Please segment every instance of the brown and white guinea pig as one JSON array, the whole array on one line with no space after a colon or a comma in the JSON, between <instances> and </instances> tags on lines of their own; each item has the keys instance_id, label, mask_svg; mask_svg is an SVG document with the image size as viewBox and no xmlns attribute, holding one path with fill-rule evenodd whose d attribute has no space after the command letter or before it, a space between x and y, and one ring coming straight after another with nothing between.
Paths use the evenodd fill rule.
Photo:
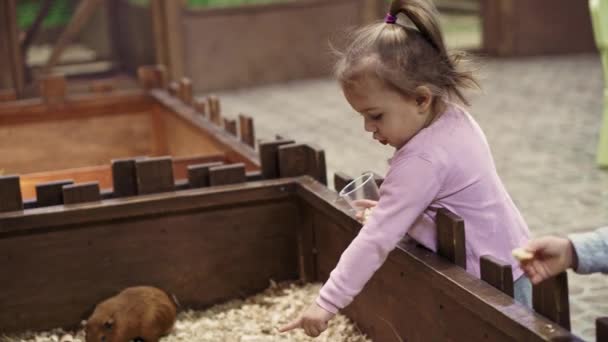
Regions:
<instances>
[{"instance_id":1,"label":"brown and white guinea pig","mask_svg":"<svg viewBox=\"0 0 608 342\"><path fill-rule=\"evenodd\" d=\"M177 307L177 301L165 292L155 287L144 286L128 287L118 294L98 304L86 323L85 329L86 333L86 342L127 342L137 339L142 339L147 342L156 342L163 336L170 332L175 322Z\"/></svg>"}]
</instances>

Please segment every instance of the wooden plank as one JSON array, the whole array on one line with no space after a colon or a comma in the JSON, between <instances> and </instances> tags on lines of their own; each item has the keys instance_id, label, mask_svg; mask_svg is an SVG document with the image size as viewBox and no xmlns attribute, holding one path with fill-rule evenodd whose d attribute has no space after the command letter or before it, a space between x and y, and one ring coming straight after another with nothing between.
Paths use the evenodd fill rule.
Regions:
<instances>
[{"instance_id":1,"label":"wooden plank","mask_svg":"<svg viewBox=\"0 0 608 342\"><path fill-rule=\"evenodd\" d=\"M97 201L101 200L100 189L98 182L91 182L87 183L83 183L63 186L63 200L64 204L74 204L86 202L90 202Z\"/></svg>"},{"instance_id":2,"label":"wooden plank","mask_svg":"<svg viewBox=\"0 0 608 342\"><path fill-rule=\"evenodd\" d=\"M163 192L173 191L175 186L174 181L171 157L157 157L155 158L148 158L144 160L137 160L135 163L135 170L137 182L137 190L138 194L149 194Z\"/></svg>"},{"instance_id":3,"label":"wooden plank","mask_svg":"<svg viewBox=\"0 0 608 342\"><path fill-rule=\"evenodd\" d=\"M437 227L437 237L438 241L437 248L437 253L459 266L466 269L466 255L465 232L463 219L443 207L437 211L436 221Z\"/></svg>"},{"instance_id":4,"label":"wooden plank","mask_svg":"<svg viewBox=\"0 0 608 342\"><path fill-rule=\"evenodd\" d=\"M510 264L502 261L489 255L485 255L480 257L480 263L481 279L506 294L512 297L514 296L514 285L512 273L512 268Z\"/></svg>"},{"instance_id":5,"label":"wooden plank","mask_svg":"<svg viewBox=\"0 0 608 342\"><path fill-rule=\"evenodd\" d=\"M608 317L601 317L596 320L596 342L608 342Z\"/></svg>"},{"instance_id":6,"label":"wooden plank","mask_svg":"<svg viewBox=\"0 0 608 342\"><path fill-rule=\"evenodd\" d=\"M224 123L224 127L225 131L235 136L237 135L237 127L236 120L232 119L225 118L223 119Z\"/></svg>"},{"instance_id":7,"label":"wooden plank","mask_svg":"<svg viewBox=\"0 0 608 342\"><path fill-rule=\"evenodd\" d=\"M64 185L74 184L72 180L61 180L59 181L49 182L36 185L36 190L37 206L41 207L46 206L50 206L63 204L63 193L62 189Z\"/></svg>"},{"instance_id":8,"label":"wooden plank","mask_svg":"<svg viewBox=\"0 0 608 342\"><path fill-rule=\"evenodd\" d=\"M150 4L151 18L152 16L153 32L156 64L169 65L169 49L167 40L166 21L164 3L167 0L151 0Z\"/></svg>"},{"instance_id":9,"label":"wooden plank","mask_svg":"<svg viewBox=\"0 0 608 342\"><path fill-rule=\"evenodd\" d=\"M563 272L558 275L548 279L539 284L533 286L533 307L535 311L564 328L568 330L571 328L570 319L568 289L568 280L566 272Z\"/></svg>"},{"instance_id":10,"label":"wooden plank","mask_svg":"<svg viewBox=\"0 0 608 342\"><path fill-rule=\"evenodd\" d=\"M208 116L207 115L207 109L206 102L204 99L200 99L198 98L194 100L194 105L193 105L197 113L204 117Z\"/></svg>"},{"instance_id":11,"label":"wooden plank","mask_svg":"<svg viewBox=\"0 0 608 342\"><path fill-rule=\"evenodd\" d=\"M223 185L242 183L246 181L245 171L245 167L243 163L238 163L234 164L224 165L211 167L209 170L209 182L210 186Z\"/></svg>"},{"instance_id":12,"label":"wooden plank","mask_svg":"<svg viewBox=\"0 0 608 342\"><path fill-rule=\"evenodd\" d=\"M170 95L174 97L178 95L179 93L179 83L175 81L171 81L168 85L168 91Z\"/></svg>"},{"instance_id":13,"label":"wooden plank","mask_svg":"<svg viewBox=\"0 0 608 342\"><path fill-rule=\"evenodd\" d=\"M342 172L336 172L334 175L334 188L336 192L340 192L346 185L354 180L354 178Z\"/></svg>"},{"instance_id":14,"label":"wooden plank","mask_svg":"<svg viewBox=\"0 0 608 342\"><path fill-rule=\"evenodd\" d=\"M210 116L210 121L217 125L221 125L221 111L219 99L216 96L212 95L207 98Z\"/></svg>"},{"instance_id":15,"label":"wooden plank","mask_svg":"<svg viewBox=\"0 0 608 342\"><path fill-rule=\"evenodd\" d=\"M53 105L60 104L65 102L66 96L67 83L64 74L52 74L50 75L42 76L40 79L40 88L41 96L44 102L48 105Z\"/></svg>"},{"instance_id":16,"label":"wooden plank","mask_svg":"<svg viewBox=\"0 0 608 342\"><path fill-rule=\"evenodd\" d=\"M0 18L0 20L5 21L5 29L7 33L7 40L9 51L8 51L10 63L10 68L14 87L19 98L23 97L23 95L25 88L25 64L24 57L20 48L19 31L17 20L17 4L16 0L8 0L3 1L5 8L4 14L7 16L4 18Z\"/></svg>"},{"instance_id":17,"label":"wooden plank","mask_svg":"<svg viewBox=\"0 0 608 342\"><path fill-rule=\"evenodd\" d=\"M79 2L69 22L54 45L51 54L46 63L45 68L48 71L58 62L65 49L74 39L96 10L105 0L84 0Z\"/></svg>"},{"instance_id":18,"label":"wooden plank","mask_svg":"<svg viewBox=\"0 0 608 342\"><path fill-rule=\"evenodd\" d=\"M291 144L295 142L292 140L275 140L273 141L264 141L259 144L259 151L262 174L264 179L274 179L279 177L278 150L279 146Z\"/></svg>"},{"instance_id":19,"label":"wooden plank","mask_svg":"<svg viewBox=\"0 0 608 342\"><path fill-rule=\"evenodd\" d=\"M255 147L255 135L253 119L252 117L241 114L238 116L239 120L240 138L242 142L252 147Z\"/></svg>"},{"instance_id":20,"label":"wooden plank","mask_svg":"<svg viewBox=\"0 0 608 342\"><path fill-rule=\"evenodd\" d=\"M182 77L179 82L179 97L182 101L183 102L189 106L192 106L193 102L193 92L192 83L190 79L186 77Z\"/></svg>"},{"instance_id":21,"label":"wooden plank","mask_svg":"<svg viewBox=\"0 0 608 342\"><path fill-rule=\"evenodd\" d=\"M324 153L322 150L309 146L311 145L295 144L290 144L288 145L282 145L278 147L279 167L279 173L280 177L292 177L304 175L310 175L318 181L326 185L326 173Z\"/></svg>"},{"instance_id":22,"label":"wooden plank","mask_svg":"<svg viewBox=\"0 0 608 342\"><path fill-rule=\"evenodd\" d=\"M14 211L19 210L23 210L23 204L21 192L20 187L20 180L19 176L13 175L9 175L5 176L0 176L0 212Z\"/></svg>"},{"instance_id":23,"label":"wooden plank","mask_svg":"<svg viewBox=\"0 0 608 342\"><path fill-rule=\"evenodd\" d=\"M315 221L318 217L314 209L306 205L301 201L299 201L298 222L302 222L297 228L298 264L298 273L302 282L307 283L319 281L318 277L317 262L317 251L315 239Z\"/></svg>"},{"instance_id":24,"label":"wooden plank","mask_svg":"<svg viewBox=\"0 0 608 342\"><path fill-rule=\"evenodd\" d=\"M327 186L327 171L326 167L325 154L323 149L314 144L308 144L309 152L309 156L310 162L313 168L310 175L318 181Z\"/></svg>"},{"instance_id":25,"label":"wooden plank","mask_svg":"<svg viewBox=\"0 0 608 342\"><path fill-rule=\"evenodd\" d=\"M209 168L222 165L224 163L218 162L210 162L212 163L207 163L191 165L187 166L188 176L188 182L190 188L197 188L206 187L210 185L209 172Z\"/></svg>"},{"instance_id":26,"label":"wooden plank","mask_svg":"<svg viewBox=\"0 0 608 342\"><path fill-rule=\"evenodd\" d=\"M119 159L111 161L112 177L114 197L124 197L137 195L137 183L135 167L135 159Z\"/></svg>"},{"instance_id":27,"label":"wooden plank","mask_svg":"<svg viewBox=\"0 0 608 342\"><path fill-rule=\"evenodd\" d=\"M171 79L179 79L185 75L183 37L184 31L182 28L182 12L184 4L183 1L164 1L165 19L165 29L168 49L167 54L169 58L168 69L169 75Z\"/></svg>"}]
</instances>

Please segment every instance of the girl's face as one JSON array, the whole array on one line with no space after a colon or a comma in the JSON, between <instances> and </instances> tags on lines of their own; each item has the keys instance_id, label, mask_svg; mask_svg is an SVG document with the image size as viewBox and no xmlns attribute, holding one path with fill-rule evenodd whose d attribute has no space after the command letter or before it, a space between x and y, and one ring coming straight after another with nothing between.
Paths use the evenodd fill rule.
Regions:
<instances>
[{"instance_id":1,"label":"girl's face","mask_svg":"<svg viewBox=\"0 0 608 342\"><path fill-rule=\"evenodd\" d=\"M409 98L388 87L375 77L367 77L343 86L344 95L353 109L363 116L365 131L372 133L374 139L385 145L387 144L398 149L404 145L433 119L430 108L432 97L429 90L425 87L419 87L420 93L416 98Z\"/></svg>"}]
</instances>

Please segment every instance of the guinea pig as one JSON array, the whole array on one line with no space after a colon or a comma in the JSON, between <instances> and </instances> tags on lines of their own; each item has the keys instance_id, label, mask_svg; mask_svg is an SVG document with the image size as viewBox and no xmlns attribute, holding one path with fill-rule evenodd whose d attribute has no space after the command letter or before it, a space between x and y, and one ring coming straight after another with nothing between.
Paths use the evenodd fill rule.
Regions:
<instances>
[{"instance_id":1,"label":"guinea pig","mask_svg":"<svg viewBox=\"0 0 608 342\"><path fill-rule=\"evenodd\" d=\"M167 335L171 330L175 322L177 307L177 302L174 297L170 298L167 293L157 288L147 286L128 287L118 294L98 304L86 323L85 327L86 337L86 342L127 342L137 339L142 339L147 342L158 342L161 336Z\"/></svg>"}]
</instances>

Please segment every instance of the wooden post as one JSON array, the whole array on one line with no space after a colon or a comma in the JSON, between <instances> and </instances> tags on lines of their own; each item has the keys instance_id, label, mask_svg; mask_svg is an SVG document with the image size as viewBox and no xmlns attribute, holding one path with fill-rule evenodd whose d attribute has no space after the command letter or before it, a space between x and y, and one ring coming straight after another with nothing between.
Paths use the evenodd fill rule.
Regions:
<instances>
[{"instance_id":1,"label":"wooden post","mask_svg":"<svg viewBox=\"0 0 608 342\"><path fill-rule=\"evenodd\" d=\"M240 135L241 141L250 146L255 148L255 135L253 119L251 117L240 114L239 117L239 121Z\"/></svg>"},{"instance_id":2,"label":"wooden post","mask_svg":"<svg viewBox=\"0 0 608 342\"><path fill-rule=\"evenodd\" d=\"M73 180L61 180L59 181L49 182L38 184L36 186L36 193L37 203L39 207L48 206L58 205L63 204L63 186L66 185L73 184Z\"/></svg>"},{"instance_id":3,"label":"wooden post","mask_svg":"<svg viewBox=\"0 0 608 342\"><path fill-rule=\"evenodd\" d=\"M168 87L168 91L171 96L178 96L179 92L179 83L175 81L170 81Z\"/></svg>"},{"instance_id":4,"label":"wooden post","mask_svg":"<svg viewBox=\"0 0 608 342\"><path fill-rule=\"evenodd\" d=\"M135 169L135 159L120 159L116 160L111 160L112 168L113 190L114 197L124 197L137 195L137 185Z\"/></svg>"},{"instance_id":5,"label":"wooden post","mask_svg":"<svg viewBox=\"0 0 608 342\"><path fill-rule=\"evenodd\" d=\"M167 39L168 39L167 34L165 4L166 0L151 0L150 9L152 20L154 43L156 59L156 63L164 65L169 65L169 49Z\"/></svg>"},{"instance_id":6,"label":"wooden post","mask_svg":"<svg viewBox=\"0 0 608 342\"><path fill-rule=\"evenodd\" d=\"M438 210L436 218L437 226L437 236L438 240L437 249L437 254L448 259L455 264L465 269L466 269L466 255L465 234L464 223L463 219L446 209L444 208Z\"/></svg>"},{"instance_id":7,"label":"wooden post","mask_svg":"<svg viewBox=\"0 0 608 342\"><path fill-rule=\"evenodd\" d=\"M485 255L480 257L480 263L481 279L506 294L512 297L514 296L514 285L511 265L489 255Z\"/></svg>"},{"instance_id":8,"label":"wooden post","mask_svg":"<svg viewBox=\"0 0 608 342\"><path fill-rule=\"evenodd\" d=\"M99 182L89 182L87 183L76 184L70 185L64 185L62 189L63 193L63 200L64 204L74 204L78 203L98 201L101 199L100 193Z\"/></svg>"},{"instance_id":9,"label":"wooden post","mask_svg":"<svg viewBox=\"0 0 608 342\"><path fill-rule=\"evenodd\" d=\"M608 317L601 317L603 318L598 318L596 321L596 342L608 342Z\"/></svg>"},{"instance_id":10,"label":"wooden post","mask_svg":"<svg viewBox=\"0 0 608 342\"><path fill-rule=\"evenodd\" d=\"M210 186L222 185L242 183L246 181L245 168L244 163L237 163L235 164L224 165L211 167L209 170L209 180Z\"/></svg>"},{"instance_id":11,"label":"wooden post","mask_svg":"<svg viewBox=\"0 0 608 342\"><path fill-rule=\"evenodd\" d=\"M563 272L558 275L548 279L537 285L533 285L533 307L536 312L551 320L567 330L570 330L570 316L569 307L568 286L567 273Z\"/></svg>"},{"instance_id":12,"label":"wooden post","mask_svg":"<svg viewBox=\"0 0 608 342\"><path fill-rule=\"evenodd\" d=\"M346 174L342 172L336 172L334 175L334 188L336 192L340 192L346 185L354 180L354 178L349 176Z\"/></svg>"},{"instance_id":13,"label":"wooden post","mask_svg":"<svg viewBox=\"0 0 608 342\"><path fill-rule=\"evenodd\" d=\"M161 84L156 66L140 66L137 70L138 80L140 85L143 89L148 90L161 87Z\"/></svg>"},{"instance_id":14,"label":"wooden post","mask_svg":"<svg viewBox=\"0 0 608 342\"><path fill-rule=\"evenodd\" d=\"M236 120L232 119L224 118L224 127L225 131L229 133L234 136L238 135L237 134L237 127Z\"/></svg>"},{"instance_id":15,"label":"wooden post","mask_svg":"<svg viewBox=\"0 0 608 342\"><path fill-rule=\"evenodd\" d=\"M135 168L137 183L137 190L138 194L149 194L163 192L173 191L175 188L173 173L173 166L171 157L158 157L154 158L149 158L142 160L136 160L135 164Z\"/></svg>"},{"instance_id":16,"label":"wooden post","mask_svg":"<svg viewBox=\"0 0 608 342\"><path fill-rule=\"evenodd\" d=\"M187 166L188 174L188 182L190 188L197 188L206 187L210 185L209 174L209 168L222 165L221 161L201 164L191 165Z\"/></svg>"},{"instance_id":17,"label":"wooden post","mask_svg":"<svg viewBox=\"0 0 608 342\"><path fill-rule=\"evenodd\" d=\"M171 79L179 79L184 76L184 51L182 37L183 37L182 22L181 18L184 1L173 0L175 1L163 1L164 5L165 25L165 34L167 38L167 46L168 48L167 55L169 59L168 70Z\"/></svg>"},{"instance_id":18,"label":"wooden post","mask_svg":"<svg viewBox=\"0 0 608 342\"><path fill-rule=\"evenodd\" d=\"M309 175L325 185L327 183L326 174L326 170L324 154L322 150L314 148L309 145L297 144L290 144L288 145L282 145L278 147L279 165L279 174L281 178L286 177L293 177L303 175Z\"/></svg>"},{"instance_id":19,"label":"wooden post","mask_svg":"<svg viewBox=\"0 0 608 342\"><path fill-rule=\"evenodd\" d=\"M182 101L183 102L189 106L192 106L193 102L193 94L192 83L190 79L186 77L182 77L179 83L179 97Z\"/></svg>"},{"instance_id":20,"label":"wooden post","mask_svg":"<svg viewBox=\"0 0 608 342\"><path fill-rule=\"evenodd\" d=\"M202 99L198 99L198 98L194 100L194 107L197 113L198 113L204 117L208 116L207 115L206 101Z\"/></svg>"},{"instance_id":21,"label":"wooden post","mask_svg":"<svg viewBox=\"0 0 608 342\"><path fill-rule=\"evenodd\" d=\"M259 145L259 151L261 167L262 175L263 179L274 179L279 177L278 150L279 146L291 144L295 142L292 140L276 140L272 141L262 142Z\"/></svg>"},{"instance_id":22,"label":"wooden post","mask_svg":"<svg viewBox=\"0 0 608 342\"><path fill-rule=\"evenodd\" d=\"M68 46L80 31L84 25L88 22L91 16L104 1L102 0L82 0L77 6L68 24L53 47L51 54L45 66L46 71L51 69L59 60L66 47Z\"/></svg>"},{"instance_id":23,"label":"wooden post","mask_svg":"<svg viewBox=\"0 0 608 342\"><path fill-rule=\"evenodd\" d=\"M66 80L63 74L52 74L44 76L40 79L40 88L41 96L43 100L46 104L51 105L60 104L65 102L67 85Z\"/></svg>"},{"instance_id":24,"label":"wooden post","mask_svg":"<svg viewBox=\"0 0 608 342\"><path fill-rule=\"evenodd\" d=\"M0 62L2 62L2 66L0 66L0 72L4 72L8 71L12 85L16 92L17 97L21 98L25 88L25 63L20 46L17 18L17 10L16 0L5 0L0 2L0 46L3 50L0 57ZM0 87L2 87L2 80L0 79ZM1 79L5 74L0 74Z\"/></svg>"},{"instance_id":25,"label":"wooden post","mask_svg":"<svg viewBox=\"0 0 608 342\"><path fill-rule=\"evenodd\" d=\"M10 211L23 210L23 204L21 192L20 187L20 180L19 176L13 175L8 175L6 176L0 176L0 213Z\"/></svg>"},{"instance_id":26,"label":"wooden post","mask_svg":"<svg viewBox=\"0 0 608 342\"><path fill-rule=\"evenodd\" d=\"M216 96L212 95L208 97L208 104L210 116L210 121L219 126L221 123L221 112L219 99Z\"/></svg>"}]
</instances>

